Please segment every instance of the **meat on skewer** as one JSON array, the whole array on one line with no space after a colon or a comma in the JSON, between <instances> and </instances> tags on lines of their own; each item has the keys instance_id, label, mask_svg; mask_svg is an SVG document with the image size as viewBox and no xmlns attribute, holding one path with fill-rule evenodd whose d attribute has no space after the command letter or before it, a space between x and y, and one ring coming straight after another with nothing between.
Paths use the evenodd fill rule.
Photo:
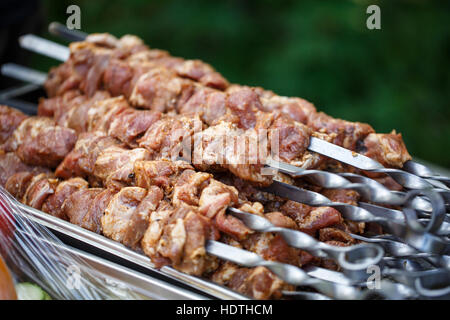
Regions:
<instances>
[{"instance_id":1,"label":"meat on skewer","mask_svg":"<svg viewBox=\"0 0 450 320\"><path fill-rule=\"evenodd\" d=\"M165 112L175 110L180 113L200 113L203 120L208 124L224 114L224 109L237 108L233 111L239 118L238 124L246 128L255 124L255 118L248 112L252 107L264 112L277 111L294 120L310 126L313 130L330 136L332 142L348 149L362 153L374 158L387 167L402 167L403 163L411 159L400 136L394 132L390 134L378 134L367 124L350 122L333 118L315 110L314 106L303 99L278 96L272 92L264 89L235 85L228 86L225 93L194 81L199 79L179 72L180 65L191 66L196 64L177 58L167 57L165 52L162 59L158 50L150 50L136 37L128 36L118 40L109 35L96 35L84 42L71 44L72 55L68 62L53 70L47 83L48 93L57 92L61 93L70 88L80 88L89 94L104 87L114 95L124 94L134 106L150 108ZM100 74L93 82L88 70L95 71ZM204 74L199 71L192 71L187 74ZM251 96L251 103L247 102Z\"/></svg>"}]
</instances>

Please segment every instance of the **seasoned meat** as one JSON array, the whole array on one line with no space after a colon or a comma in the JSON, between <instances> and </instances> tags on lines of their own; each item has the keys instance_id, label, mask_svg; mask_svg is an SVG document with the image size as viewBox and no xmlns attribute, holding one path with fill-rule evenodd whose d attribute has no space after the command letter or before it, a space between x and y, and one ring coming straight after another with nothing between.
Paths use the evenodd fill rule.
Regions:
<instances>
[{"instance_id":1,"label":"seasoned meat","mask_svg":"<svg viewBox=\"0 0 450 320\"><path fill-rule=\"evenodd\" d=\"M212 276L212 280L217 283L222 284L245 295L258 299L272 299L281 298L283 290L294 290L293 286L287 284L278 278L265 267L247 268L239 267L231 263L227 262L220 267Z\"/></svg>"},{"instance_id":2,"label":"seasoned meat","mask_svg":"<svg viewBox=\"0 0 450 320\"><path fill-rule=\"evenodd\" d=\"M145 110L137 110L130 108L122 112L116 117L113 120L107 134L118 139L129 146L129 147L134 148L138 146L136 139L140 138L147 130L150 126L161 118L161 114L157 112Z\"/></svg>"},{"instance_id":3,"label":"seasoned meat","mask_svg":"<svg viewBox=\"0 0 450 320\"><path fill-rule=\"evenodd\" d=\"M93 199L89 206L88 210L82 219L80 226L93 232L100 234L102 231L101 219L104 214L106 209L115 193L109 189L104 189L104 190L96 194Z\"/></svg>"},{"instance_id":4,"label":"seasoned meat","mask_svg":"<svg viewBox=\"0 0 450 320\"><path fill-rule=\"evenodd\" d=\"M317 230L334 225L341 222L342 218L340 214L336 209L329 207L319 207L311 210L309 214L298 224L299 230L314 235Z\"/></svg>"},{"instance_id":5,"label":"seasoned meat","mask_svg":"<svg viewBox=\"0 0 450 320\"><path fill-rule=\"evenodd\" d=\"M42 206L46 200L50 195L54 194L56 187L58 183L57 179L53 178L52 174L41 173L33 177L31 181L28 186L22 201L25 204L36 209L41 210Z\"/></svg>"},{"instance_id":6,"label":"seasoned meat","mask_svg":"<svg viewBox=\"0 0 450 320\"><path fill-rule=\"evenodd\" d=\"M157 187L151 187L148 191L142 188L136 187L125 187L118 192L112 199L106 209L104 215L101 219L102 228L104 235L129 247L136 247L147 229L148 225L148 218L152 211L156 210L160 200L163 198L163 192Z\"/></svg>"},{"instance_id":7,"label":"seasoned meat","mask_svg":"<svg viewBox=\"0 0 450 320\"><path fill-rule=\"evenodd\" d=\"M138 148L130 150L115 146L110 146L100 152L95 162L93 174L99 179L104 182L104 185L112 188L119 189L126 185L130 185L133 180L134 163L137 161L148 160L150 159L150 155L148 151L142 148Z\"/></svg>"},{"instance_id":8,"label":"seasoned meat","mask_svg":"<svg viewBox=\"0 0 450 320\"><path fill-rule=\"evenodd\" d=\"M30 166L22 162L20 158L13 152L9 152L5 153L0 150L0 185L4 187L9 178L18 173L25 172L29 172L33 174L33 176L38 173L43 173L50 171L46 168L33 166Z\"/></svg>"},{"instance_id":9,"label":"seasoned meat","mask_svg":"<svg viewBox=\"0 0 450 320\"><path fill-rule=\"evenodd\" d=\"M412 159L407 150L402 138L401 134L397 134L394 129L390 134L377 134L373 133L367 136L367 137L364 141L364 145L366 149L365 155L372 158L376 160L386 167L402 168L405 162Z\"/></svg>"},{"instance_id":10,"label":"seasoned meat","mask_svg":"<svg viewBox=\"0 0 450 320\"><path fill-rule=\"evenodd\" d=\"M11 136L14 131L20 124L23 121L28 117L21 112L13 108L7 107L9 106L0 105L0 145L6 142L7 139Z\"/></svg>"},{"instance_id":11,"label":"seasoned meat","mask_svg":"<svg viewBox=\"0 0 450 320\"><path fill-rule=\"evenodd\" d=\"M62 209L64 213L67 217L71 223L81 226L83 221L89 210L93 201L97 195L101 193L105 189L99 188L90 188L86 189L82 189L73 193L64 201Z\"/></svg>"},{"instance_id":12,"label":"seasoned meat","mask_svg":"<svg viewBox=\"0 0 450 320\"><path fill-rule=\"evenodd\" d=\"M55 172L55 175L60 178L66 179L75 176L86 177L93 174L95 163L99 154L105 149L112 146L120 146L120 142L102 132L96 131L81 134L78 139L73 150L65 157L63 161L58 167Z\"/></svg>"},{"instance_id":13,"label":"seasoned meat","mask_svg":"<svg viewBox=\"0 0 450 320\"><path fill-rule=\"evenodd\" d=\"M152 159L166 159L174 161L181 157L186 156L184 149L187 148L187 157L190 158L192 140L191 138L196 131L201 131L202 125L201 121L197 118L180 117L171 117L167 116L154 123L147 131L144 136L137 141L140 147L147 149L152 155Z\"/></svg>"},{"instance_id":14,"label":"seasoned meat","mask_svg":"<svg viewBox=\"0 0 450 320\"><path fill-rule=\"evenodd\" d=\"M79 190L88 188L88 182L81 178L76 177L63 182L59 183L55 190L54 194L48 197L42 207L42 211L62 219L67 220L67 218L64 212L63 207L64 202L70 195Z\"/></svg>"},{"instance_id":15,"label":"seasoned meat","mask_svg":"<svg viewBox=\"0 0 450 320\"><path fill-rule=\"evenodd\" d=\"M7 191L14 197L19 200L23 199L24 196L26 191L32 180L35 175L34 173L27 171L22 171L24 172L19 172L14 174L9 177L4 186Z\"/></svg>"},{"instance_id":16,"label":"seasoned meat","mask_svg":"<svg viewBox=\"0 0 450 320\"><path fill-rule=\"evenodd\" d=\"M199 202L202 191L209 183L212 177L209 173L197 172L188 169L182 172L176 182L173 190L172 201L175 206L178 206L184 203L188 205L197 206L199 205Z\"/></svg>"},{"instance_id":17,"label":"seasoned meat","mask_svg":"<svg viewBox=\"0 0 450 320\"><path fill-rule=\"evenodd\" d=\"M129 109L129 104L123 96L119 96L119 97L96 101L89 109L87 114L88 116L87 124L88 131L101 131L107 133L113 120L122 112Z\"/></svg>"},{"instance_id":18,"label":"seasoned meat","mask_svg":"<svg viewBox=\"0 0 450 320\"><path fill-rule=\"evenodd\" d=\"M183 171L188 169L193 170L192 166L183 161L178 161L174 162L165 160L159 160L155 161L136 161L134 164L134 180L137 187L148 188L151 186L157 186L162 188L166 194L170 194L176 182L176 180Z\"/></svg>"},{"instance_id":19,"label":"seasoned meat","mask_svg":"<svg viewBox=\"0 0 450 320\"><path fill-rule=\"evenodd\" d=\"M158 267L168 264L181 271L195 275L200 275L207 271L210 272L217 267L217 261L206 255L205 245L206 241L214 232L210 232L213 227L209 219L198 214L195 208L183 204L179 207L175 208L165 207L151 214L150 223L141 243L144 251Z\"/></svg>"},{"instance_id":20,"label":"seasoned meat","mask_svg":"<svg viewBox=\"0 0 450 320\"><path fill-rule=\"evenodd\" d=\"M14 151L22 161L30 165L41 166L52 168L57 166L71 150L74 146L77 138L76 134L74 130L54 125L54 121L49 118L41 117L31 117L23 121L6 143L8 151Z\"/></svg>"},{"instance_id":21,"label":"seasoned meat","mask_svg":"<svg viewBox=\"0 0 450 320\"><path fill-rule=\"evenodd\" d=\"M357 122L351 122L339 119L336 119L321 112L317 113L312 113L309 118L307 124L313 129L320 132L328 134L336 134L333 143L351 150L356 150L357 145L364 141L365 138L370 134L374 132L374 130L370 125Z\"/></svg>"}]
</instances>

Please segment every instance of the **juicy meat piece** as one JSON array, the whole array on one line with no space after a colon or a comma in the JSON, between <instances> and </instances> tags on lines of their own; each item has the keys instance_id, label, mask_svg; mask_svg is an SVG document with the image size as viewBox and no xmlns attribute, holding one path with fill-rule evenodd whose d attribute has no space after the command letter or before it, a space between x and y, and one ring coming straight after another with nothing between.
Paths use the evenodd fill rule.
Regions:
<instances>
[{"instance_id":1,"label":"juicy meat piece","mask_svg":"<svg viewBox=\"0 0 450 320\"><path fill-rule=\"evenodd\" d=\"M103 132L96 131L81 134L78 139L73 150L69 153L55 171L55 175L60 178L67 179L74 176L86 177L93 174L95 163L99 154L105 149L112 146L119 146L120 144L116 139L105 135Z\"/></svg>"},{"instance_id":2,"label":"juicy meat piece","mask_svg":"<svg viewBox=\"0 0 450 320\"><path fill-rule=\"evenodd\" d=\"M130 101L132 105L161 112L166 112L175 110L179 99L183 96L183 91L192 92L193 84L191 81L177 77L170 71L164 68L155 68L144 74L137 80L130 97Z\"/></svg>"},{"instance_id":3,"label":"juicy meat piece","mask_svg":"<svg viewBox=\"0 0 450 320\"><path fill-rule=\"evenodd\" d=\"M88 113L89 111L97 101L108 99L110 98L109 92L104 91L97 91L92 97L74 106L67 111L66 119L64 125L69 128L73 129L79 134L88 130Z\"/></svg>"},{"instance_id":4,"label":"juicy meat piece","mask_svg":"<svg viewBox=\"0 0 450 320\"><path fill-rule=\"evenodd\" d=\"M329 207L319 207L311 210L311 212L300 222L298 226L299 230L311 234L315 234L317 230L337 224L342 222L342 218L339 212L333 208Z\"/></svg>"},{"instance_id":5,"label":"juicy meat piece","mask_svg":"<svg viewBox=\"0 0 450 320\"><path fill-rule=\"evenodd\" d=\"M91 107L88 111L87 115L88 115L87 127L89 131L102 131L108 133L111 124L116 117L122 112L130 108L128 103L126 99L122 96L119 97L96 101Z\"/></svg>"},{"instance_id":6,"label":"juicy meat piece","mask_svg":"<svg viewBox=\"0 0 450 320\"><path fill-rule=\"evenodd\" d=\"M336 241L343 242L341 243L351 244L355 243L355 241L349 234L342 230L335 228L324 228L320 230L319 231L319 240L323 242Z\"/></svg>"},{"instance_id":7,"label":"juicy meat piece","mask_svg":"<svg viewBox=\"0 0 450 320\"><path fill-rule=\"evenodd\" d=\"M376 160L386 167L402 168L405 162L412 159L407 150L402 138L401 134L398 134L394 131L389 134L377 134L373 133L367 136L367 137L364 141L364 145L366 149L365 155Z\"/></svg>"},{"instance_id":8,"label":"juicy meat piece","mask_svg":"<svg viewBox=\"0 0 450 320\"><path fill-rule=\"evenodd\" d=\"M62 95L64 92L75 89L79 87L81 81L81 77L77 73L73 71L73 64L71 60L67 62L62 64L55 68L51 68L48 74L44 87L49 97L53 97L58 95Z\"/></svg>"},{"instance_id":9,"label":"juicy meat piece","mask_svg":"<svg viewBox=\"0 0 450 320\"><path fill-rule=\"evenodd\" d=\"M357 206L358 205L359 195L356 191L347 189L326 189L321 192L321 193L332 201L335 202L339 202L353 205Z\"/></svg>"},{"instance_id":10,"label":"juicy meat piece","mask_svg":"<svg viewBox=\"0 0 450 320\"><path fill-rule=\"evenodd\" d=\"M220 120L226 113L226 94L209 88L200 87L196 87L193 94L189 98L185 103L180 103L177 112L181 114L188 115L198 115L206 124L211 125L217 124Z\"/></svg>"},{"instance_id":11,"label":"juicy meat piece","mask_svg":"<svg viewBox=\"0 0 450 320\"><path fill-rule=\"evenodd\" d=\"M128 98L131 94L132 87L131 86L131 81L133 77L133 69L128 63L116 59L112 59L109 64L106 68L103 77L103 81L106 90L110 92L112 96L118 96L123 94Z\"/></svg>"},{"instance_id":12,"label":"juicy meat piece","mask_svg":"<svg viewBox=\"0 0 450 320\"><path fill-rule=\"evenodd\" d=\"M22 201L25 204L39 210L41 209L43 204L50 195L54 194L58 181L48 174L42 173L32 178L32 179L26 191Z\"/></svg>"},{"instance_id":13,"label":"juicy meat piece","mask_svg":"<svg viewBox=\"0 0 450 320\"><path fill-rule=\"evenodd\" d=\"M115 146L111 146L100 152L95 162L93 174L102 181L103 181L105 186L118 189L125 185L129 185L133 180L134 163L137 161L148 160L150 159L150 155L148 151L142 148L138 148L130 150Z\"/></svg>"},{"instance_id":14,"label":"juicy meat piece","mask_svg":"<svg viewBox=\"0 0 450 320\"><path fill-rule=\"evenodd\" d=\"M112 122L109 129L108 134L109 135L116 138L133 148L138 146L136 140L144 134L150 126L161 118L161 114L157 112L145 110L137 110L129 108L118 115Z\"/></svg>"},{"instance_id":15,"label":"juicy meat piece","mask_svg":"<svg viewBox=\"0 0 450 320\"><path fill-rule=\"evenodd\" d=\"M374 130L370 125L357 122L351 122L339 119L336 119L321 112L317 113L313 113L308 120L308 126L317 131L328 134L336 134L333 143L348 149L356 151L358 145L361 144L368 135L374 132Z\"/></svg>"},{"instance_id":16,"label":"juicy meat piece","mask_svg":"<svg viewBox=\"0 0 450 320\"><path fill-rule=\"evenodd\" d=\"M239 267L226 261L212 276L212 280L217 283L222 284L245 295L258 299L274 299L281 298L283 290L293 290L294 287L285 283L277 277L265 267L247 268Z\"/></svg>"},{"instance_id":17,"label":"juicy meat piece","mask_svg":"<svg viewBox=\"0 0 450 320\"><path fill-rule=\"evenodd\" d=\"M316 112L314 105L307 101L303 99L299 98L293 98L274 95L268 96L261 96L262 110L266 112L277 111L281 112L285 116L295 121L307 124L309 117Z\"/></svg>"},{"instance_id":18,"label":"juicy meat piece","mask_svg":"<svg viewBox=\"0 0 450 320\"><path fill-rule=\"evenodd\" d=\"M293 220L299 225L310 213L313 208L307 205L296 202L291 200L287 200L280 208L281 212L292 219Z\"/></svg>"},{"instance_id":19,"label":"juicy meat piece","mask_svg":"<svg viewBox=\"0 0 450 320\"><path fill-rule=\"evenodd\" d=\"M71 223L81 226L84 218L88 212L96 196L101 193L105 189L99 188L90 188L88 189L82 189L72 194L64 201L62 209L64 213L67 217Z\"/></svg>"},{"instance_id":20,"label":"juicy meat piece","mask_svg":"<svg viewBox=\"0 0 450 320\"><path fill-rule=\"evenodd\" d=\"M100 234L102 231L101 218L104 214L107 207L115 193L109 189L104 189L104 190L95 195L89 207L87 212L82 219L80 226L93 232Z\"/></svg>"},{"instance_id":21,"label":"juicy meat piece","mask_svg":"<svg viewBox=\"0 0 450 320\"><path fill-rule=\"evenodd\" d=\"M185 60L184 62L175 66L174 69L179 76L189 78L193 80L197 81L207 86L223 90L228 86L228 82L217 72L210 65L199 60Z\"/></svg>"},{"instance_id":22,"label":"juicy meat piece","mask_svg":"<svg viewBox=\"0 0 450 320\"><path fill-rule=\"evenodd\" d=\"M17 173L24 172L32 172L36 170L36 168L29 166L21 161L21 160L15 153L11 152L4 153L0 149L0 186L4 186L9 178L13 175Z\"/></svg>"},{"instance_id":23,"label":"juicy meat piece","mask_svg":"<svg viewBox=\"0 0 450 320\"><path fill-rule=\"evenodd\" d=\"M66 92L62 95L46 99L42 98L39 100L38 111L38 116L47 117L53 118L56 123L62 126L66 126L66 123L69 110L75 106L84 102L88 98L82 94L82 92L78 90L71 90Z\"/></svg>"},{"instance_id":24,"label":"juicy meat piece","mask_svg":"<svg viewBox=\"0 0 450 320\"><path fill-rule=\"evenodd\" d=\"M7 107L9 106L0 105L0 145L6 142L7 139L11 136L14 131L20 124L23 121L28 117L21 112L13 108Z\"/></svg>"},{"instance_id":25,"label":"juicy meat piece","mask_svg":"<svg viewBox=\"0 0 450 320\"><path fill-rule=\"evenodd\" d=\"M14 174L9 177L4 186L7 191L15 198L19 200L23 199L25 193L35 174L31 172L23 171L25 172L19 172Z\"/></svg>"},{"instance_id":26,"label":"juicy meat piece","mask_svg":"<svg viewBox=\"0 0 450 320\"><path fill-rule=\"evenodd\" d=\"M144 148L150 151L154 159L168 159L173 161L177 160L180 156L184 156L191 157L191 151L192 137L194 133L200 131L202 127L202 122L197 118L189 117L172 117L166 116L153 124L147 131L144 136L137 141L140 147Z\"/></svg>"},{"instance_id":27,"label":"juicy meat piece","mask_svg":"<svg viewBox=\"0 0 450 320\"><path fill-rule=\"evenodd\" d=\"M160 201L163 197L163 193L159 187L151 187L148 191L142 188L136 187L125 187L116 194L111 201L105 211L105 215L101 218L102 228L104 235L129 247L136 247L147 229L148 225L148 219L151 212L155 211Z\"/></svg>"},{"instance_id":28,"label":"juicy meat piece","mask_svg":"<svg viewBox=\"0 0 450 320\"><path fill-rule=\"evenodd\" d=\"M203 189L199 202L199 212L209 218L213 219L215 226L221 231L239 240L245 239L252 231L246 227L244 223L234 216L226 214L226 209L230 206L235 206L238 202L238 192L234 187L228 186L216 180L212 180L207 187Z\"/></svg>"},{"instance_id":29,"label":"juicy meat piece","mask_svg":"<svg viewBox=\"0 0 450 320\"><path fill-rule=\"evenodd\" d=\"M273 224L278 227L293 229L297 229L297 224L294 220L280 212L270 212L266 214L265 215L266 218Z\"/></svg>"},{"instance_id":30,"label":"juicy meat piece","mask_svg":"<svg viewBox=\"0 0 450 320\"><path fill-rule=\"evenodd\" d=\"M56 167L72 149L74 147L77 137L74 130L54 125L53 120L43 117L30 117L22 122L7 142L8 150L15 151L19 158L24 162L30 165L41 166L52 168Z\"/></svg>"},{"instance_id":31,"label":"juicy meat piece","mask_svg":"<svg viewBox=\"0 0 450 320\"><path fill-rule=\"evenodd\" d=\"M202 191L209 183L212 177L211 174L201 172L197 172L188 169L182 172L176 182L173 190L172 201L175 206L178 206L184 203L185 204L194 206L198 206L200 198Z\"/></svg>"},{"instance_id":32,"label":"juicy meat piece","mask_svg":"<svg viewBox=\"0 0 450 320\"><path fill-rule=\"evenodd\" d=\"M213 227L209 219L198 214L195 208L187 205L182 205L176 208L165 207L151 214L149 227L146 232L141 243L144 251L158 267L171 263L173 267L183 272L195 275L201 275L205 272L213 271L217 266L216 260L206 255L205 245L206 241L215 232L210 232Z\"/></svg>"},{"instance_id":33,"label":"juicy meat piece","mask_svg":"<svg viewBox=\"0 0 450 320\"><path fill-rule=\"evenodd\" d=\"M42 207L42 211L62 219L67 220L67 218L64 212L63 207L64 202L70 195L79 190L88 188L88 182L81 178L73 178L63 182L59 183L55 190L54 194L48 197Z\"/></svg>"},{"instance_id":34,"label":"juicy meat piece","mask_svg":"<svg viewBox=\"0 0 450 320\"><path fill-rule=\"evenodd\" d=\"M237 90L230 93L227 99L227 106L228 110L235 119L233 122L237 123L239 128L247 129L255 127L256 121L256 111L262 109L261 103L259 97L256 92L248 88L242 88L241 90Z\"/></svg>"},{"instance_id":35,"label":"juicy meat piece","mask_svg":"<svg viewBox=\"0 0 450 320\"><path fill-rule=\"evenodd\" d=\"M220 122L220 123L195 134L194 138L193 163L195 167L201 170L208 170L220 168L224 168L229 170L235 175L244 180L250 181L256 185L265 186L271 183L271 176L263 174L262 169L267 153L263 150L267 143L263 143L266 139L253 130L249 130L245 131L228 122Z\"/></svg>"},{"instance_id":36,"label":"juicy meat piece","mask_svg":"<svg viewBox=\"0 0 450 320\"><path fill-rule=\"evenodd\" d=\"M283 161L291 162L297 159L302 159L305 152L309 144L310 128L283 117L278 117L274 122L270 128L269 137L271 147L271 151ZM279 149L277 151L274 147Z\"/></svg>"},{"instance_id":37,"label":"juicy meat piece","mask_svg":"<svg viewBox=\"0 0 450 320\"><path fill-rule=\"evenodd\" d=\"M136 161L134 164L134 180L137 187L148 188L151 186L157 186L162 188L166 194L170 194L175 184L178 177L183 171L188 169L193 170L192 166L183 161L175 161L175 162L164 160L159 160L155 161Z\"/></svg>"}]
</instances>

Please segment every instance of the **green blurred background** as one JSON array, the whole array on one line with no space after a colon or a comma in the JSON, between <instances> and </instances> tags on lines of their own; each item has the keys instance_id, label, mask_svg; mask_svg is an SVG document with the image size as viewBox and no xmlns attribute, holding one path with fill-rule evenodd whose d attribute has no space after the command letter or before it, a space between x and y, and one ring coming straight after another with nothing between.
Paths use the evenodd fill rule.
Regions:
<instances>
[{"instance_id":1,"label":"green blurred background","mask_svg":"<svg viewBox=\"0 0 450 320\"><path fill-rule=\"evenodd\" d=\"M67 5L76 4L81 7L81 29L86 32L109 32L115 35L136 34L152 47L169 50L172 54L188 58L199 58L210 63L231 82L264 87L282 95L303 97L315 104L318 109L335 117L370 123L378 132L390 132L393 128L402 133L412 155L450 169L450 1L391 1L349 1L273 1L269 0L249 1L174 0L158 1L131 0L123 1L76 1L46 0L44 4L46 22L57 21L65 24ZM381 30L367 30L366 25L366 7L375 3L381 7ZM32 66L46 71L55 61L33 55Z\"/></svg>"}]
</instances>

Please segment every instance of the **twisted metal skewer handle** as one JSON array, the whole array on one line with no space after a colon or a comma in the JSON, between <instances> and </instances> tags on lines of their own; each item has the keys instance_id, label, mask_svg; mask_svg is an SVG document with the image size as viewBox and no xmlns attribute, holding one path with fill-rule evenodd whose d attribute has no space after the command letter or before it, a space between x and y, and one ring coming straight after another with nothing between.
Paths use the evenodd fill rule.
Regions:
<instances>
[{"instance_id":1,"label":"twisted metal skewer handle","mask_svg":"<svg viewBox=\"0 0 450 320\"><path fill-rule=\"evenodd\" d=\"M415 291L402 285L382 280L380 283L380 290L363 289L353 286L340 284L314 278L310 277L307 273L298 267L292 265L266 260L254 253L218 242L209 240L206 245L206 249L208 253L222 259L227 260L246 267L255 267L262 266L267 268L284 281L290 284L298 286L308 286L314 288L320 293L332 298L346 300L360 300L369 298L374 295L379 295L393 299L400 299L412 297L417 295Z\"/></svg>"},{"instance_id":2,"label":"twisted metal skewer handle","mask_svg":"<svg viewBox=\"0 0 450 320\"><path fill-rule=\"evenodd\" d=\"M421 177L431 179L442 182L443 183L447 186L450 187L450 177L443 176L436 174L426 166L422 164L418 163L414 161L408 161L404 164L403 169L406 171Z\"/></svg>"},{"instance_id":3,"label":"twisted metal skewer handle","mask_svg":"<svg viewBox=\"0 0 450 320\"><path fill-rule=\"evenodd\" d=\"M305 250L319 257L327 257L335 259L345 273L350 275L352 279L365 279L367 276L366 271L368 267L378 264L381 260L384 254L383 250L380 246L372 244L360 244L347 247L339 247L326 244L317 240L311 236L300 231L285 228L277 227L265 218L257 215L244 212L234 208L228 208L228 212L242 220L246 226L255 231L262 232L273 232L281 235L288 245L296 248Z\"/></svg>"}]
</instances>

